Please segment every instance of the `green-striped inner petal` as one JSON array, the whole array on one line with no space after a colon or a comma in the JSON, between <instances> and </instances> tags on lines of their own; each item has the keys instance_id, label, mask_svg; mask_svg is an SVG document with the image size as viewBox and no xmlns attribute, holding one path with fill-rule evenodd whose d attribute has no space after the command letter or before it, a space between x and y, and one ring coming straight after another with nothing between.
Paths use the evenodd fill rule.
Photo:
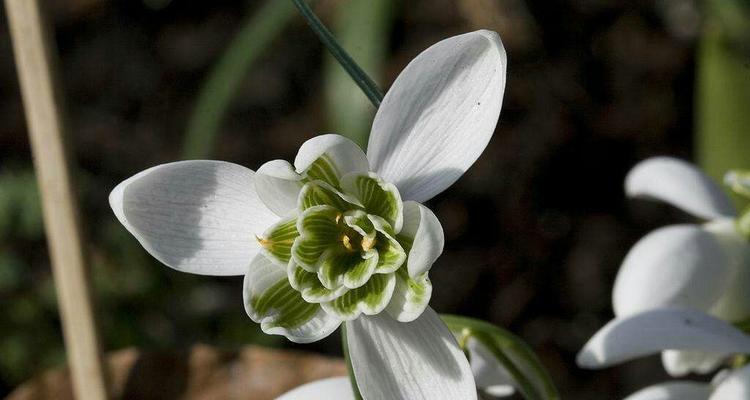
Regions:
<instances>
[{"instance_id":1,"label":"green-striped inner petal","mask_svg":"<svg viewBox=\"0 0 750 400\"><path fill-rule=\"evenodd\" d=\"M312 163L305 173L306 177L311 181L316 180L324 181L335 188L340 188L340 181L339 179L341 175L334 163L328 156L324 154Z\"/></svg>"},{"instance_id":2,"label":"green-striped inner petal","mask_svg":"<svg viewBox=\"0 0 750 400\"><path fill-rule=\"evenodd\" d=\"M400 225L402 217L402 204L399 192L395 186L391 184L383 182L374 174L354 174L346 176L342 182L342 187L345 193L349 194L357 198L363 206L367 213L382 217L392 226L396 229L400 229Z\"/></svg>"},{"instance_id":3,"label":"green-striped inner petal","mask_svg":"<svg viewBox=\"0 0 750 400\"><path fill-rule=\"evenodd\" d=\"M390 273L399 269L405 262L407 255L401 245L394 239L388 235L378 232L376 240L376 249L379 255L378 264L376 270L377 273Z\"/></svg>"},{"instance_id":4,"label":"green-striped inner petal","mask_svg":"<svg viewBox=\"0 0 750 400\"><path fill-rule=\"evenodd\" d=\"M296 239L292 248L292 256L296 262L309 271L315 271L321 255L325 250L335 245L338 239L341 235L338 223L341 217L341 213L335 208L328 206L316 206L308 209L300 215L297 224L297 228L301 235Z\"/></svg>"},{"instance_id":5,"label":"green-striped inner petal","mask_svg":"<svg viewBox=\"0 0 750 400\"><path fill-rule=\"evenodd\" d=\"M262 247L264 254L271 259L282 265L286 265L289 261L291 254L291 249L295 240L299 235L297 228L297 223L296 218L288 218L278 223L267 230L262 237L257 238Z\"/></svg>"},{"instance_id":6,"label":"green-striped inner petal","mask_svg":"<svg viewBox=\"0 0 750 400\"><path fill-rule=\"evenodd\" d=\"M356 205L350 203L343 199L341 194L334 188L322 181L313 181L305 184L301 190L298 201L300 212L315 206L324 205L330 206L335 208L342 212L348 210L356 208Z\"/></svg>"},{"instance_id":7,"label":"green-striped inner petal","mask_svg":"<svg viewBox=\"0 0 750 400\"><path fill-rule=\"evenodd\" d=\"M363 258L362 252L352 252L340 249L332 249L322 255L318 277L323 286L329 289L334 290L344 286L351 289L360 286L366 282L368 278L372 275L377 265L377 253L373 252L366 254L367 258Z\"/></svg>"},{"instance_id":8,"label":"green-striped inner petal","mask_svg":"<svg viewBox=\"0 0 750 400\"><path fill-rule=\"evenodd\" d=\"M396 286L391 300L386 309L393 317L402 322L408 322L414 320L422 313L429 302L432 292L432 286L427 273L415 278L410 277L406 268L401 268L394 274L396 278Z\"/></svg>"},{"instance_id":9,"label":"green-striped inner petal","mask_svg":"<svg viewBox=\"0 0 750 400\"><path fill-rule=\"evenodd\" d=\"M319 310L319 305L306 302L298 291L291 287L290 282L286 279L282 279L271 286L258 296L250 299L250 304L255 313L261 318L274 314L272 325L281 327L287 329L292 329L298 327L311 320Z\"/></svg>"},{"instance_id":10,"label":"green-striped inner petal","mask_svg":"<svg viewBox=\"0 0 750 400\"><path fill-rule=\"evenodd\" d=\"M395 279L394 274L377 274L372 276L364 286L349 291L331 302L323 303L324 310L344 320L351 320L357 317L362 313L369 315L373 315L382 311L387 305L392 297L395 284Z\"/></svg>"},{"instance_id":11,"label":"green-striped inner petal","mask_svg":"<svg viewBox=\"0 0 750 400\"><path fill-rule=\"evenodd\" d=\"M318 279L317 274L308 272L301 267L291 263L288 271L290 283L293 288L300 291L304 300L313 303L319 303L333 300L349 290L344 287L337 290L329 290L322 285Z\"/></svg>"}]
</instances>

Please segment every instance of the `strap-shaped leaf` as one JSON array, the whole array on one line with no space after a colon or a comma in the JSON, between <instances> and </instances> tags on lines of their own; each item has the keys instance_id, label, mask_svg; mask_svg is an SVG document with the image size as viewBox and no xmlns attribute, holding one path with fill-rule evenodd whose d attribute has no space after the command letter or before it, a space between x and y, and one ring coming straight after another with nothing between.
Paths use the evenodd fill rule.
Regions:
<instances>
[{"instance_id":1,"label":"strap-shaped leaf","mask_svg":"<svg viewBox=\"0 0 750 400\"><path fill-rule=\"evenodd\" d=\"M534 353L522 339L503 329L483 321L470 318L451 315L440 315L451 331L465 339L473 338L489 349L512 379L526 400L558 400L560 397L548 373Z\"/></svg>"}]
</instances>

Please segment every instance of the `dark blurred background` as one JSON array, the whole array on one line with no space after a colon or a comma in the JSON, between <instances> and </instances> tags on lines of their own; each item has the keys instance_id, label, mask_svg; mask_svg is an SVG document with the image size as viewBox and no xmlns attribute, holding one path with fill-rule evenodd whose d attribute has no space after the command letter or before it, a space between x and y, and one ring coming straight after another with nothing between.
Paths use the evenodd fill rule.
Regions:
<instances>
[{"instance_id":1,"label":"dark blurred background","mask_svg":"<svg viewBox=\"0 0 750 400\"><path fill-rule=\"evenodd\" d=\"M698 2L687 0L652 1L580 0L533 1L513 0L424 0L392 3L382 36L356 36L345 43L355 56L372 42L382 44L384 56L374 61L384 89L420 50L447 36L482 28L499 31L508 52L509 66L505 100L497 131L481 158L454 186L428 203L445 227L446 250L431 271L435 290L431 303L436 310L482 318L519 334L537 351L565 398L588 399L614 398L667 378L655 357L596 372L577 369L573 357L590 335L611 318L610 291L618 266L631 245L650 229L689 218L668 206L626 200L622 188L627 169L646 156L665 154L691 159L693 154L695 60L703 10ZM256 1L64 0L49 2L57 40L83 219L93 264L95 295L107 351L133 346L153 349L183 348L197 342L232 348L253 343L340 355L338 335L303 347L264 334L244 313L241 298L242 278L214 278L178 273L155 262L117 222L107 204L108 192L121 180L152 165L180 159L197 97L217 60L261 3ZM0 396L38 372L64 363L61 331L31 164L29 146L4 13L0 25ZM331 91L325 50L303 20L295 15L244 73L216 131L215 144L202 155L255 168L274 158L292 159L301 142L334 126L325 94ZM316 11L334 27L347 0L316 2ZM353 85L343 89L361 97Z\"/></svg>"}]
</instances>

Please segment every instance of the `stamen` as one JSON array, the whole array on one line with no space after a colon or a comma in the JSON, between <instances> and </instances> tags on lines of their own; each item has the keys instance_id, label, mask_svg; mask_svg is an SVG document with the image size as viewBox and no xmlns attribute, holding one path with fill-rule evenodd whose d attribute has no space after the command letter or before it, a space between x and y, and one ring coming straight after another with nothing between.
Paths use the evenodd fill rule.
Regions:
<instances>
[{"instance_id":1,"label":"stamen","mask_svg":"<svg viewBox=\"0 0 750 400\"><path fill-rule=\"evenodd\" d=\"M255 237L256 239L263 248L270 248L272 243L268 240L256 234Z\"/></svg>"},{"instance_id":2,"label":"stamen","mask_svg":"<svg viewBox=\"0 0 750 400\"><path fill-rule=\"evenodd\" d=\"M336 225L337 224L339 224L341 219L343 215L340 213L338 213L335 218Z\"/></svg>"},{"instance_id":3,"label":"stamen","mask_svg":"<svg viewBox=\"0 0 750 400\"><path fill-rule=\"evenodd\" d=\"M351 240L348 235L343 235L342 238L342 242L345 248L346 248L351 251L355 250L354 249L352 245Z\"/></svg>"},{"instance_id":4,"label":"stamen","mask_svg":"<svg viewBox=\"0 0 750 400\"><path fill-rule=\"evenodd\" d=\"M374 247L376 242L376 238L374 237L364 237L361 242L361 246L364 251L368 251Z\"/></svg>"}]
</instances>

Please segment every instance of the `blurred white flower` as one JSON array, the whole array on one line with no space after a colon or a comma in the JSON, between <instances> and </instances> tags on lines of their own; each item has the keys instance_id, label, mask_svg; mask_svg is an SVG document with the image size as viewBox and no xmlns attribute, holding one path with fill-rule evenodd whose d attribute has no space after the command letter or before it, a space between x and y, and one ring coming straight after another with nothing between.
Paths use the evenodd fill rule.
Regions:
<instances>
[{"instance_id":1,"label":"blurred white flower","mask_svg":"<svg viewBox=\"0 0 750 400\"><path fill-rule=\"evenodd\" d=\"M640 162L628 173L625 186L627 195L665 201L703 220L704 224L683 224L660 228L641 239L628 253L616 278L612 298L616 318L599 331L580 352L577 362L584 368L598 368L660 351L665 369L673 376L682 376L692 372L707 373L716 368L731 354L750 352L750 338L729 323L742 321L750 316L750 246L747 239L738 233L735 212L729 199L713 181L693 165L675 158L657 157Z\"/></svg>"},{"instance_id":2,"label":"blurred white flower","mask_svg":"<svg viewBox=\"0 0 750 400\"><path fill-rule=\"evenodd\" d=\"M109 203L120 221L156 259L177 270L204 275L245 275L244 298L247 313L266 333L283 335L295 342L306 343L326 337L345 321L353 370L364 398L475 399L477 393L468 363L446 326L428 306L432 288L427 273L443 248L443 229L434 214L422 204L454 183L478 159L494 132L502 104L506 72L506 55L499 37L495 32L477 31L442 40L416 57L396 79L375 116L366 153L342 135L321 135L302 144L293 165L283 160L268 161L255 172L239 165L216 161L185 161L156 166L127 179L112 191Z\"/></svg>"}]
</instances>

